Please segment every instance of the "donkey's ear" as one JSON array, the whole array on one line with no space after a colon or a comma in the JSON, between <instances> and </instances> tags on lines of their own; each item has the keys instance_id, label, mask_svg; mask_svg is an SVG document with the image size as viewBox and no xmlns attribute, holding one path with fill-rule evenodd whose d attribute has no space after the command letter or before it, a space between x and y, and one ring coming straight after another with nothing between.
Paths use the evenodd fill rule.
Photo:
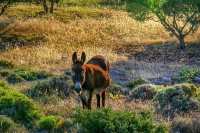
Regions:
<instances>
[{"instance_id":1,"label":"donkey's ear","mask_svg":"<svg viewBox=\"0 0 200 133\"><path fill-rule=\"evenodd\" d=\"M77 62L77 52L74 52L72 56L72 60L74 64Z\"/></svg>"},{"instance_id":2,"label":"donkey's ear","mask_svg":"<svg viewBox=\"0 0 200 133\"><path fill-rule=\"evenodd\" d=\"M81 59L82 64L84 64L85 60L86 60L86 56L85 52L82 52Z\"/></svg>"}]
</instances>

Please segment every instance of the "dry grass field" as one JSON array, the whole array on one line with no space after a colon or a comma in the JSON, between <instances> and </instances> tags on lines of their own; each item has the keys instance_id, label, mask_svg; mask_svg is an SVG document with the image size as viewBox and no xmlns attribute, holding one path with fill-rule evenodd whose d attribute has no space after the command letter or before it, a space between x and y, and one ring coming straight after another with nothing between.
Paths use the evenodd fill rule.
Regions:
<instances>
[{"instance_id":1,"label":"dry grass field","mask_svg":"<svg viewBox=\"0 0 200 133\"><path fill-rule=\"evenodd\" d=\"M18 5L9 9L6 13L6 16L0 17L1 25L7 25L0 30L3 35L2 41L5 43L5 47L9 47L13 43L17 46L0 53L1 58L12 62L15 64L28 66L49 71L62 70L70 67L71 55L73 51L86 51L88 59L95 54L102 54L108 58L112 63L120 60L126 60L128 56L136 54L144 50L144 46L152 44L156 45L163 44L175 44L176 40L168 35L159 23L153 22L152 21L143 23L138 22L129 17L128 13L111 9L104 9L76 7L71 7L64 9L58 9L53 16L45 16L38 15L41 10L41 8L37 6ZM192 43L198 41L199 31L197 33L187 38L187 42ZM9 42L6 40L13 39Z\"/></svg>"}]
</instances>

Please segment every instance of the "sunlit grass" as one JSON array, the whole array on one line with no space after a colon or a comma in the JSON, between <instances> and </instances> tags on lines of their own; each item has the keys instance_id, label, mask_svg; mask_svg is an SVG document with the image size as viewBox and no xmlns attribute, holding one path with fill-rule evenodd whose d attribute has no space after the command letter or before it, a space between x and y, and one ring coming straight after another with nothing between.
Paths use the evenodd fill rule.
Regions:
<instances>
[{"instance_id":1,"label":"sunlit grass","mask_svg":"<svg viewBox=\"0 0 200 133\"><path fill-rule=\"evenodd\" d=\"M48 71L59 72L71 67L71 56L74 51L78 51L80 52L85 51L88 59L93 56L99 54L106 56L110 61L112 63L122 60L126 60L128 54L133 54L131 51L138 52L143 50L143 45L154 44L161 44L172 41L175 41L174 38L169 36L168 34L159 23L151 21L144 23L137 22L127 15L129 14L122 11L118 11L110 9L93 8L85 7L75 7L63 8L56 10L54 15L37 17L33 15L34 17L27 18L27 15L40 12L41 8L40 6L31 5L18 5L18 6L9 8L5 16L0 18L2 21L1 25L7 22L11 23L9 24L4 35L11 37L21 37L27 41L23 47L17 47L0 53L0 59L8 60L18 65L22 65L39 69L44 69ZM198 38L198 33L187 39L193 41ZM36 36L37 41L33 41L29 45L29 38L32 38ZM17 16L17 19L11 20L8 16Z\"/></svg>"}]
</instances>

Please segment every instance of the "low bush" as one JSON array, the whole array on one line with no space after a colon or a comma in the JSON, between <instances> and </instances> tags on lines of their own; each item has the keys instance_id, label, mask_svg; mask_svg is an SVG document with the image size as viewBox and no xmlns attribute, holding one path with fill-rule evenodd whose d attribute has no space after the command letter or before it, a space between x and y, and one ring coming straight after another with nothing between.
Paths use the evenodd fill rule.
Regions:
<instances>
[{"instance_id":1,"label":"low bush","mask_svg":"<svg viewBox=\"0 0 200 133\"><path fill-rule=\"evenodd\" d=\"M14 71L15 74L21 77L27 81L31 81L39 79L44 79L48 77L49 76L51 75L49 74L48 73L44 71L40 71L36 72L31 70L19 69L18 69Z\"/></svg>"},{"instance_id":2,"label":"low bush","mask_svg":"<svg viewBox=\"0 0 200 133\"><path fill-rule=\"evenodd\" d=\"M140 85L148 83L147 82L147 81L141 78L134 80L127 83L127 88L128 86L131 90L132 89Z\"/></svg>"},{"instance_id":3,"label":"low bush","mask_svg":"<svg viewBox=\"0 0 200 133\"><path fill-rule=\"evenodd\" d=\"M14 66L11 62L4 60L0 60L0 68L14 68Z\"/></svg>"},{"instance_id":4,"label":"low bush","mask_svg":"<svg viewBox=\"0 0 200 133\"><path fill-rule=\"evenodd\" d=\"M113 84L110 85L108 89L110 90L108 91L114 95L120 94L121 92L122 86L118 84L113 83Z\"/></svg>"},{"instance_id":5,"label":"low bush","mask_svg":"<svg viewBox=\"0 0 200 133\"><path fill-rule=\"evenodd\" d=\"M8 82L8 83L12 83L13 84L25 81L24 78L23 78L20 76L14 73L11 73L11 75L10 73L6 79Z\"/></svg>"},{"instance_id":6,"label":"low bush","mask_svg":"<svg viewBox=\"0 0 200 133\"><path fill-rule=\"evenodd\" d=\"M4 132L11 132L14 128L15 130L16 126L15 122L11 119L3 115L0 115L0 132L6 133Z\"/></svg>"},{"instance_id":7,"label":"low bush","mask_svg":"<svg viewBox=\"0 0 200 133\"><path fill-rule=\"evenodd\" d=\"M196 118L197 119L193 118L194 119L190 118L181 118L177 119L172 122L171 129L171 133L200 133L200 120Z\"/></svg>"},{"instance_id":8,"label":"low bush","mask_svg":"<svg viewBox=\"0 0 200 133\"><path fill-rule=\"evenodd\" d=\"M57 126L59 119L54 116L46 116L42 117L38 122L38 125L40 129L46 130L50 131L56 129L57 127Z\"/></svg>"},{"instance_id":9,"label":"low bush","mask_svg":"<svg viewBox=\"0 0 200 133\"><path fill-rule=\"evenodd\" d=\"M74 124L78 124L79 126L79 132L86 133L126 133L141 132L152 133L150 132L158 133L162 133L167 132L167 130L165 126L159 124L154 122L152 118L151 113L145 112L140 113L138 114L131 112L123 111L125 112L115 111L110 110L112 109L107 109L91 110L93 111L87 110L83 110L80 109L76 110L73 116L73 118Z\"/></svg>"},{"instance_id":10,"label":"low bush","mask_svg":"<svg viewBox=\"0 0 200 133\"><path fill-rule=\"evenodd\" d=\"M19 122L27 127L30 127L35 125L35 121L41 116L41 114L32 100L29 99L29 98L22 94L6 86L2 84L0 84L0 114L2 115L6 115L12 118L14 121Z\"/></svg>"},{"instance_id":11,"label":"low bush","mask_svg":"<svg viewBox=\"0 0 200 133\"><path fill-rule=\"evenodd\" d=\"M145 100L149 100L153 99L156 94L156 89L154 85L148 84L143 84L145 85L141 85L132 90L132 91L129 97L131 99L136 99Z\"/></svg>"},{"instance_id":12,"label":"low bush","mask_svg":"<svg viewBox=\"0 0 200 133\"><path fill-rule=\"evenodd\" d=\"M2 77L6 77L10 74L10 70L6 69L2 69L1 71L0 69L0 76Z\"/></svg>"},{"instance_id":13,"label":"low bush","mask_svg":"<svg viewBox=\"0 0 200 133\"><path fill-rule=\"evenodd\" d=\"M31 81L35 80L48 78L51 75L49 74L48 73L44 71L40 71L36 72L31 70L21 69L17 69L11 72L7 75L7 78L6 78L9 83L18 83L24 81Z\"/></svg>"},{"instance_id":14,"label":"low bush","mask_svg":"<svg viewBox=\"0 0 200 133\"><path fill-rule=\"evenodd\" d=\"M196 86L196 85L188 83L181 83L183 84L179 84L175 85L175 88L179 89L183 89L184 92L190 97L198 97L199 96L198 91L199 91L199 87Z\"/></svg>"},{"instance_id":15,"label":"low bush","mask_svg":"<svg viewBox=\"0 0 200 133\"><path fill-rule=\"evenodd\" d=\"M175 80L180 83L187 82L192 83L195 77L199 75L200 75L200 69L198 68L184 68L182 69L181 69L177 77L175 77Z\"/></svg>"},{"instance_id":16,"label":"low bush","mask_svg":"<svg viewBox=\"0 0 200 133\"><path fill-rule=\"evenodd\" d=\"M0 132L3 133L26 133L28 132L27 129L24 128L24 127L19 124L15 123L12 119L4 115L0 115Z\"/></svg>"},{"instance_id":17,"label":"low bush","mask_svg":"<svg viewBox=\"0 0 200 133\"><path fill-rule=\"evenodd\" d=\"M67 97L69 94L69 88L67 83L64 77L53 77L49 79L48 80L40 81L29 90L28 90L27 94L32 97L38 97L48 95L57 95L61 97Z\"/></svg>"},{"instance_id":18,"label":"low bush","mask_svg":"<svg viewBox=\"0 0 200 133\"><path fill-rule=\"evenodd\" d=\"M193 111L198 110L200 104L198 100L196 100L197 96L196 89L194 85L190 84L181 84L179 85L174 86L167 88L166 88L158 92L154 99L157 111L161 112L164 116L169 116L173 117L176 113Z\"/></svg>"}]
</instances>

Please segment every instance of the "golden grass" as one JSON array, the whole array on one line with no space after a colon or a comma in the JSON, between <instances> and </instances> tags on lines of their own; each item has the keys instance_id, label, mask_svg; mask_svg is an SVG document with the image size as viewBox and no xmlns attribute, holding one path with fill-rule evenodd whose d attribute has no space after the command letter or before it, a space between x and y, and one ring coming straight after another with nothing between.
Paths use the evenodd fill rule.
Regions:
<instances>
[{"instance_id":1,"label":"golden grass","mask_svg":"<svg viewBox=\"0 0 200 133\"><path fill-rule=\"evenodd\" d=\"M11 24L8 28L9 29L7 33L5 33L9 35L22 36L30 37L28 36L39 36L45 39L39 42L33 42L32 46L27 46L10 49L7 51L0 53L0 59L8 60L18 65L23 65L34 68L39 69L43 69L48 71L57 72L63 71L65 69L70 68L71 64L71 56L74 51L85 51L87 55L87 59L97 54L105 55L110 61L110 62L114 62L122 60L127 59L127 55L131 50L133 46L137 46L142 49L142 45L153 44L157 43L161 44L170 41L175 40L168 35L159 23L154 22L150 21L145 23L136 22L125 12L112 10L108 9L95 9L91 8L91 12L87 7L85 11L83 7L81 8L73 7L69 9L62 10L57 10L56 13L62 15L62 18L68 17L75 12L85 14L85 17L71 20L67 22L64 22L54 16L38 17L29 18L21 19L16 18ZM41 9L40 7L34 6L29 9L29 6L20 5L12 8L6 14L15 14L15 10L29 11L31 9L37 9L36 12ZM93 13L97 14L98 13L107 13L109 17L102 17L98 18L94 15L88 15ZM0 19L6 22L10 20L9 18L1 17ZM36 43L37 45L33 45Z\"/></svg>"}]
</instances>

